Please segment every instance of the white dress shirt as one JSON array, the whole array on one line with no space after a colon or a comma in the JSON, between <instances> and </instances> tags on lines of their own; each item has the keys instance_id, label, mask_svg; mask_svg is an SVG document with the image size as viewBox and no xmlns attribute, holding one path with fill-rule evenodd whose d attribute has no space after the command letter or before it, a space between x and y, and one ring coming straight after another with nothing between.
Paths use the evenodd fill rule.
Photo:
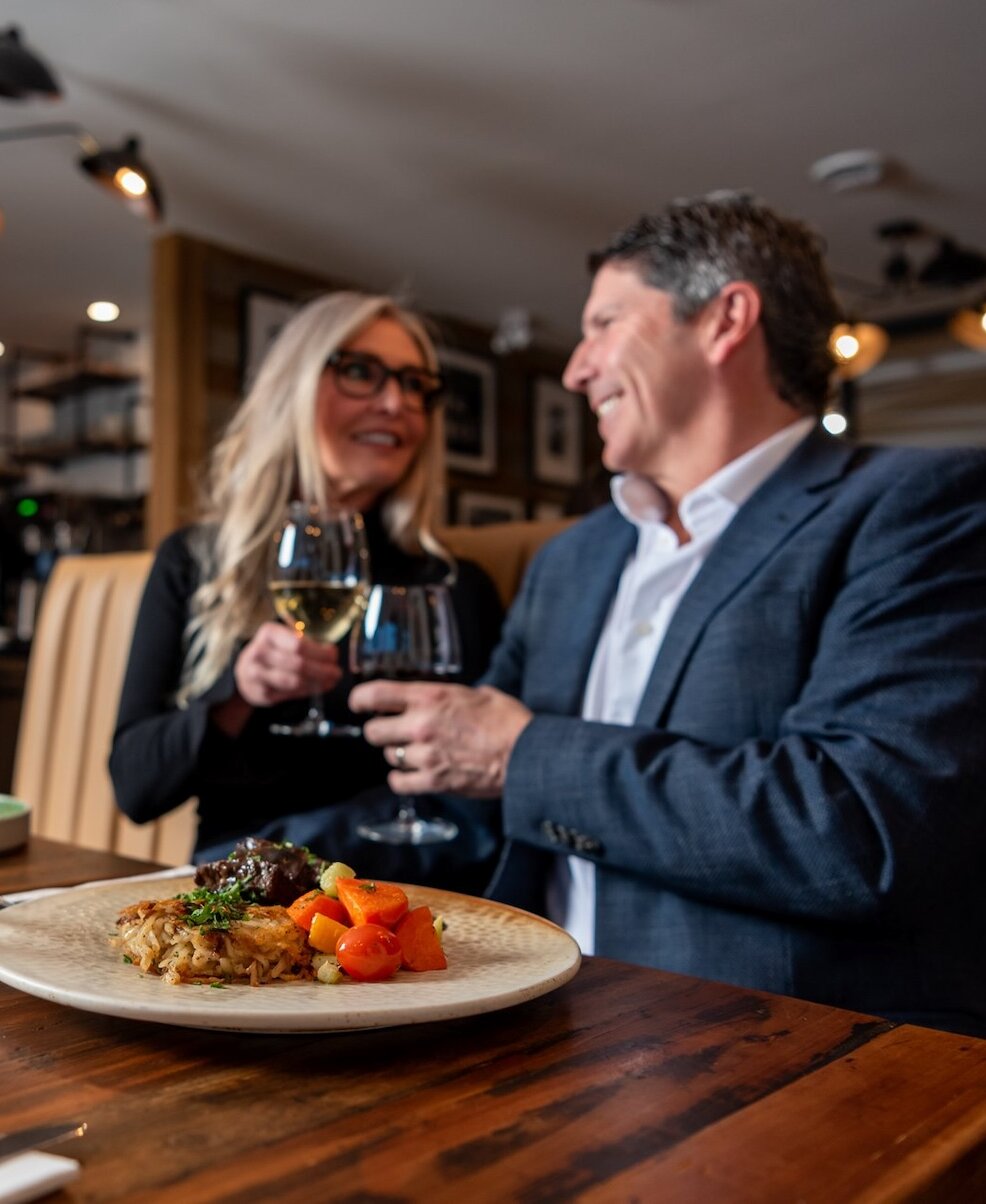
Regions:
<instances>
[{"instance_id":1,"label":"white dress shirt","mask_svg":"<svg viewBox=\"0 0 986 1204\"><path fill-rule=\"evenodd\" d=\"M814 425L813 417L796 421L728 464L682 498L678 510L680 522L691 538L683 545L666 522L667 501L656 486L628 476L617 476L612 483L612 499L625 518L638 528L638 542L622 573L593 658L583 698L582 718L615 724L633 724L663 640L676 609L720 535L742 505L803 440ZM560 856L548 889L548 915L573 935L585 955L595 950L595 864L577 856Z\"/></svg>"}]
</instances>

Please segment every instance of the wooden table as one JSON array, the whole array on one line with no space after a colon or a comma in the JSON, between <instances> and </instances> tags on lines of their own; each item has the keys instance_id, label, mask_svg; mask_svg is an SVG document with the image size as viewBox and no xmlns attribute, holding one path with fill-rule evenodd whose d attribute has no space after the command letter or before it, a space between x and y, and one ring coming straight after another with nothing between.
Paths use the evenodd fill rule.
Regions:
<instances>
[{"instance_id":1,"label":"wooden table","mask_svg":"<svg viewBox=\"0 0 986 1204\"><path fill-rule=\"evenodd\" d=\"M985 1200L986 1196L986 1042L883 1021L863 1015L600 959L588 959L574 981L551 995L506 1011L442 1024L338 1035L256 1036L172 1028L74 1011L0 987L0 1129L79 1118L90 1124L86 1137L63 1150L83 1162L83 1177L51 1200L132 1200L449 1201L796 1201ZM48 884L134 871L133 861L36 840L28 850L0 856L0 893L39 884L46 863Z\"/></svg>"}]
</instances>

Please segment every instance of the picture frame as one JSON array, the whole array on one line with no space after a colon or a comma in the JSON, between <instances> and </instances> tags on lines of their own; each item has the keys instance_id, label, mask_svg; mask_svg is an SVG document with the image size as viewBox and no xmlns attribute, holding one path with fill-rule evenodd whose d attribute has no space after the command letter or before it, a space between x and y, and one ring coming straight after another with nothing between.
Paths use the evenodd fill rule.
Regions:
<instances>
[{"instance_id":1,"label":"picture frame","mask_svg":"<svg viewBox=\"0 0 986 1204\"><path fill-rule=\"evenodd\" d=\"M497 468L496 421L496 389L495 372L492 363L478 356L456 350L441 350L439 357L442 371L448 381L444 411L447 464L450 468L481 475L493 475Z\"/></svg>"},{"instance_id":2,"label":"picture frame","mask_svg":"<svg viewBox=\"0 0 986 1204\"><path fill-rule=\"evenodd\" d=\"M584 473L584 402L581 397L568 391L552 379L542 377L535 380L534 391L532 446L532 467L535 478L546 483L574 486L582 480Z\"/></svg>"},{"instance_id":3,"label":"picture frame","mask_svg":"<svg viewBox=\"0 0 986 1204\"><path fill-rule=\"evenodd\" d=\"M526 505L523 499L504 495L473 491L460 491L456 499L456 523L463 525L480 526L489 524L522 520L526 518Z\"/></svg>"},{"instance_id":4,"label":"picture frame","mask_svg":"<svg viewBox=\"0 0 986 1204\"><path fill-rule=\"evenodd\" d=\"M240 380L242 389L245 393L252 384L262 361L272 343L288 320L302 307L303 302L265 289L243 289L241 300Z\"/></svg>"},{"instance_id":5,"label":"picture frame","mask_svg":"<svg viewBox=\"0 0 986 1204\"><path fill-rule=\"evenodd\" d=\"M533 503L531 518L537 521L558 521L566 516L565 507L559 502L544 500Z\"/></svg>"}]
</instances>

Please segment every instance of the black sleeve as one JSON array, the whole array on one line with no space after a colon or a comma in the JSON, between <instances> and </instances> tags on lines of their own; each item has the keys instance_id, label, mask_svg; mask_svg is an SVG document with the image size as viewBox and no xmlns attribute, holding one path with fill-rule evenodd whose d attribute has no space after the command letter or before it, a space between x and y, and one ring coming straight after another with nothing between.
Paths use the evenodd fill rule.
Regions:
<instances>
[{"instance_id":1,"label":"black sleeve","mask_svg":"<svg viewBox=\"0 0 986 1204\"><path fill-rule=\"evenodd\" d=\"M232 696L235 690L231 665L205 694L179 709L172 699L179 683L183 654L183 634L188 615L189 602L198 582L198 569L188 546L186 532L176 532L163 541L154 560L138 611L110 755L109 768L119 808L137 823L148 822L169 812L197 793L201 773L207 768L214 745L227 739L209 724L209 707Z\"/></svg>"}]
</instances>

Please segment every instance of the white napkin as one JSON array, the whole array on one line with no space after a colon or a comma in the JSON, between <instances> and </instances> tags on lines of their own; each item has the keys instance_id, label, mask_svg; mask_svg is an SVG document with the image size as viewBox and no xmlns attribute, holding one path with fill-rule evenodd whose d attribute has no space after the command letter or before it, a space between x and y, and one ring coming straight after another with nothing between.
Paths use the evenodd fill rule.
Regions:
<instances>
[{"instance_id":1,"label":"white napkin","mask_svg":"<svg viewBox=\"0 0 986 1204\"><path fill-rule=\"evenodd\" d=\"M80 1163L73 1159L40 1151L30 1151L0 1161L0 1204L19 1204L36 1199L55 1191L76 1179L80 1173Z\"/></svg>"},{"instance_id":2,"label":"white napkin","mask_svg":"<svg viewBox=\"0 0 986 1204\"><path fill-rule=\"evenodd\" d=\"M133 876L91 881L68 887L43 888L19 892L7 893L4 897L7 902L12 903L42 898L71 890L84 889L119 883L136 882L194 876L196 866L186 865Z\"/></svg>"}]
</instances>

